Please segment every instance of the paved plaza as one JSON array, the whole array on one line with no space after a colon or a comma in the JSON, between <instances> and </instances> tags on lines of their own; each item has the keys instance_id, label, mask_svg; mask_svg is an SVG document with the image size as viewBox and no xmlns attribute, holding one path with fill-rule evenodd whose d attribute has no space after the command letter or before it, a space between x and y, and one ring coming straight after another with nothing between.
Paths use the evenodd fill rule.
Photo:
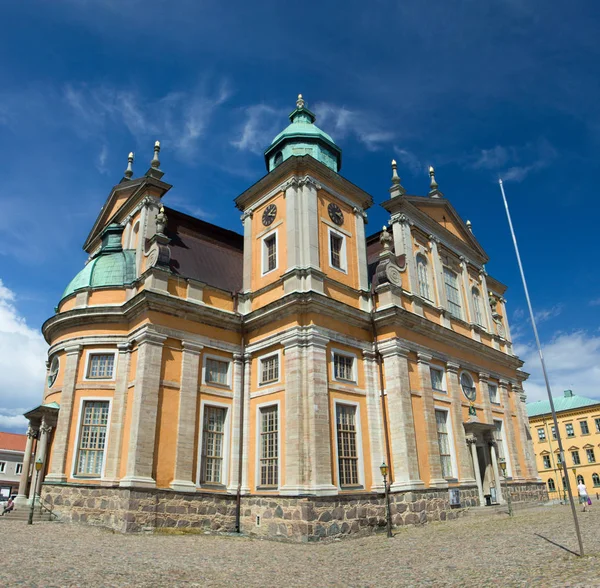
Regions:
<instances>
[{"instance_id":1,"label":"paved plaza","mask_svg":"<svg viewBox=\"0 0 600 588\"><path fill-rule=\"evenodd\" d=\"M380 535L320 544L288 544L235 537L199 535L123 535L93 527L42 522L27 526L24 522L0 519L0 531L4 545L3 564L0 568L0 586L47 586L100 586L286 586L335 587L417 586L600 586L600 503L596 503L591 513L579 513L587 556L580 558L568 552L577 548L569 507L558 505L518 511L512 520L505 515L469 516L456 521L399 529L392 540Z\"/></svg>"}]
</instances>

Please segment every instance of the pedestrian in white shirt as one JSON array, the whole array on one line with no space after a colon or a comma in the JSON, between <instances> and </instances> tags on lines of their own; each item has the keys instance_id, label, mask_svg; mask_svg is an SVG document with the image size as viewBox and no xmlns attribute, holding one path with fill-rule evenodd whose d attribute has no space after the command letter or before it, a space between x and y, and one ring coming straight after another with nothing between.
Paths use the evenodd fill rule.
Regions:
<instances>
[{"instance_id":1,"label":"pedestrian in white shirt","mask_svg":"<svg viewBox=\"0 0 600 588\"><path fill-rule=\"evenodd\" d=\"M577 487L579 494L579 500L582 505L583 503L583 512L586 512L589 508L591 509L590 504L589 506L588 499L589 499L587 489L582 480Z\"/></svg>"}]
</instances>

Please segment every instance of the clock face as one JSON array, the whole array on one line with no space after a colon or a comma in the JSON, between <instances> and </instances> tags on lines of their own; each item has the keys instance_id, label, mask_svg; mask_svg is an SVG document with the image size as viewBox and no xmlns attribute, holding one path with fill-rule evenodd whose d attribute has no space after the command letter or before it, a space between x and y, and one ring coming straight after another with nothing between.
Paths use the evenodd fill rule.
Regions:
<instances>
[{"instance_id":1,"label":"clock face","mask_svg":"<svg viewBox=\"0 0 600 588\"><path fill-rule=\"evenodd\" d=\"M344 217L342 212L338 205L334 203L330 203L328 207L328 212L331 219L334 223L340 226L344 223Z\"/></svg>"},{"instance_id":2,"label":"clock face","mask_svg":"<svg viewBox=\"0 0 600 588\"><path fill-rule=\"evenodd\" d=\"M262 217L262 221L264 226L268 226L272 224L276 217L277 212L277 208L275 204L269 204L264 211Z\"/></svg>"}]
</instances>

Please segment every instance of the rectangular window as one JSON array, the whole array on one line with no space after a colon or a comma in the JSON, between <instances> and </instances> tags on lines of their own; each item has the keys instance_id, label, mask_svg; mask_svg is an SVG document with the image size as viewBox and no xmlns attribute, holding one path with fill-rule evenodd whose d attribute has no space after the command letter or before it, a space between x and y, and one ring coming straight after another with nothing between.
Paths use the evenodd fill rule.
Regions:
<instances>
[{"instance_id":1,"label":"rectangular window","mask_svg":"<svg viewBox=\"0 0 600 588\"><path fill-rule=\"evenodd\" d=\"M494 404L499 404L498 391L498 387L494 384L488 383L488 388L489 392L490 402Z\"/></svg>"},{"instance_id":2,"label":"rectangular window","mask_svg":"<svg viewBox=\"0 0 600 588\"><path fill-rule=\"evenodd\" d=\"M550 469L551 467L550 456L548 455L544 455L543 458L543 467L546 469Z\"/></svg>"},{"instance_id":3,"label":"rectangular window","mask_svg":"<svg viewBox=\"0 0 600 588\"><path fill-rule=\"evenodd\" d=\"M203 435L202 456L202 472L201 483L209 483L218 484L222 483L222 469L224 449L225 422L226 416L226 408L205 405L204 410Z\"/></svg>"},{"instance_id":4,"label":"rectangular window","mask_svg":"<svg viewBox=\"0 0 600 588\"><path fill-rule=\"evenodd\" d=\"M23 470L23 463L17 463L16 466L15 470L15 474L21 474Z\"/></svg>"},{"instance_id":5,"label":"rectangular window","mask_svg":"<svg viewBox=\"0 0 600 588\"><path fill-rule=\"evenodd\" d=\"M495 428L494 433L494 437L497 445L497 449L498 459L504 459L506 458L505 454L503 436L503 425L502 421L494 421Z\"/></svg>"},{"instance_id":6,"label":"rectangular window","mask_svg":"<svg viewBox=\"0 0 600 588\"><path fill-rule=\"evenodd\" d=\"M260 473L259 477L261 486L277 487L278 483L278 406L274 405L268 407L260 408Z\"/></svg>"},{"instance_id":7,"label":"rectangular window","mask_svg":"<svg viewBox=\"0 0 600 588\"><path fill-rule=\"evenodd\" d=\"M356 381L354 373L354 357L337 353L333 353L334 363L334 378L337 380Z\"/></svg>"},{"instance_id":8,"label":"rectangular window","mask_svg":"<svg viewBox=\"0 0 600 588\"><path fill-rule=\"evenodd\" d=\"M267 273L274 270L277 266L277 241L276 234L272 234L272 235L264 239L264 264L263 273Z\"/></svg>"},{"instance_id":9,"label":"rectangular window","mask_svg":"<svg viewBox=\"0 0 600 588\"><path fill-rule=\"evenodd\" d=\"M445 411L436 410L435 413L437 428L438 443L439 447L442 472L442 476L445 478L453 477L452 462L451 456L450 441L447 424L448 413Z\"/></svg>"},{"instance_id":10,"label":"rectangular window","mask_svg":"<svg viewBox=\"0 0 600 588\"><path fill-rule=\"evenodd\" d=\"M78 454L76 471L76 475L98 477L101 475L106 440L109 408L109 401L84 401L82 409L82 415L78 449Z\"/></svg>"},{"instance_id":11,"label":"rectangular window","mask_svg":"<svg viewBox=\"0 0 600 588\"><path fill-rule=\"evenodd\" d=\"M228 373L230 362L215 359L207 357L205 367L205 379L206 383L212 383L225 386L228 386Z\"/></svg>"},{"instance_id":12,"label":"rectangular window","mask_svg":"<svg viewBox=\"0 0 600 588\"><path fill-rule=\"evenodd\" d=\"M557 436L556 435L556 430L555 426L551 426L551 431L552 439L555 440L556 440Z\"/></svg>"},{"instance_id":13,"label":"rectangular window","mask_svg":"<svg viewBox=\"0 0 600 588\"><path fill-rule=\"evenodd\" d=\"M562 460L560 452L556 453L557 460L557 464L558 466L562 466Z\"/></svg>"},{"instance_id":14,"label":"rectangular window","mask_svg":"<svg viewBox=\"0 0 600 588\"><path fill-rule=\"evenodd\" d=\"M279 380L279 354L275 354L270 356L260 359L260 385L264 384L276 382Z\"/></svg>"},{"instance_id":15,"label":"rectangular window","mask_svg":"<svg viewBox=\"0 0 600 588\"><path fill-rule=\"evenodd\" d=\"M359 486L358 467L358 458L356 432L356 407L342 404L336 404L336 413L338 449L339 481L340 487L355 486Z\"/></svg>"},{"instance_id":16,"label":"rectangular window","mask_svg":"<svg viewBox=\"0 0 600 588\"><path fill-rule=\"evenodd\" d=\"M448 309L450 313L457 318L462 318L461 303L461 297L456 273L444 266L444 279L446 295L448 303Z\"/></svg>"},{"instance_id":17,"label":"rectangular window","mask_svg":"<svg viewBox=\"0 0 600 588\"><path fill-rule=\"evenodd\" d=\"M112 353L107 354L103 353L91 353L89 357L87 379L112 379L114 371L114 363L115 355Z\"/></svg>"},{"instance_id":18,"label":"rectangular window","mask_svg":"<svg viewBox=\"0 0 600 588\"><path fill-rule=\"evenodd\" d=\"M600 418L595 418L595 424L596 432L599 432L600 434Z\"/></svg>"},{"instance_id":19,"label":"rectangular window","mask_svg":"<svg viewBox=\"0 0 600 588\"><path fill-rule=\"evenodd\" d=\"M567 438L568 437L573 437L575 436L574 431L573 424L569 423L565 425L566 427Z\"/></svg>"},{"instance_id":20,"label":"rectangular window","mask_svg":"<svg viewBox=\"0 0 600 588\"><path fill-rule=\"evenodd\" d=\"M589 429L587 421L580 421L581 432L583 436L589 434Z\"/></svg>"},{"instance_id":21,"label":"rectangular window","mask_svg":"<svg viewBox=\"0 0 600 588\"><path fill-rule=\"evenodd\" d=\"M538 435L538 439L541 441L545 441L546 437L545 430L544 428L538 428L537 431Z\"/></svg>"},{"instance_id":22,"label":"rectangular window","mask_svg":"<svg viewBox=\"0 0 600 588\"><path fill-rule=\"evenodd\" d=\"M444 370L432 367L430 367L431 381L433 390L446 393L445 385L444 376Z\"/></svg>"},{"instance_id":23,"label":"rectangular window","mask_svg":"<svg viewBox=\"0 0 600 588\"><path fill-rule=\"evenodd\" d=\"M580 461L579 452L576 450L572 451L571 452L573 463L575 465L580 465L581 462Z\"/></svg>"},{"instance_id":24,"label":"rectangular window","mask_svg":"<svg viewBox=\"0 0 600 588\"><path fill-rule=\"evenodd\" d=\"M592 448L587 448L586 451L588 463L595 463L595 456L594 449Z\"/></svg>"},{"instance_id":25,"label":"rectangular window","mask_svg":"<svg viewBox=\"0 0 600 588\"><path fill-rule=\"evenodd\" d=\"M343 269L342 263L342 259L343 237L340 236L330 231L330 240L331 262L332 267L339 269Z\"/></svg>"},{"instance_id":26,"label":"rectangular window","mask_svg":"<svg viewBox=\"0 0 600 588\"><path fill-rule=\"evenodd\" d=\"M6 471L6 467L7 463L4 461L0 461L0 473L5 473Z\"/></svg>"}]
</instances>

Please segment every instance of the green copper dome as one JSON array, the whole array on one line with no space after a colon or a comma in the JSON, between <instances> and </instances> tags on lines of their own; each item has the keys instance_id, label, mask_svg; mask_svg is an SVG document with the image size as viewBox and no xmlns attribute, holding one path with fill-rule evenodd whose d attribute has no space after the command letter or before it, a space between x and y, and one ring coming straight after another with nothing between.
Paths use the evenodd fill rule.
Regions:
<instances>
[{"instance_id":1,"label":"green copper dome","mask_svg":"<svg viewBox=\"0 0 600 588\"><path fill-rule=\"evenodd\" d=\"M123 287L132 283L135 278L135 250L123 250L121 244L121 236L124 228L119 225L111 224L104 231L102 235L102 245L100 250L72 280L63 293L61 300L81 289L90 288L115 287Z\"/></svg>"},{"instance_id":2,"label":"green copper dome","mask_svg":"<svg viewBox=\"0 0 600 588\"><path fill-rule=\"evenodd\" d=\"M290 115L291 124L276 136L269 147L265 152L265 159L267 170L271 171L290 156L310 155L325 165L337 172L341 169L341 150L329 135L314 124L316 117L305 105L301 95L299 95L296 108Z\"/></svg>"}]
</instances>

